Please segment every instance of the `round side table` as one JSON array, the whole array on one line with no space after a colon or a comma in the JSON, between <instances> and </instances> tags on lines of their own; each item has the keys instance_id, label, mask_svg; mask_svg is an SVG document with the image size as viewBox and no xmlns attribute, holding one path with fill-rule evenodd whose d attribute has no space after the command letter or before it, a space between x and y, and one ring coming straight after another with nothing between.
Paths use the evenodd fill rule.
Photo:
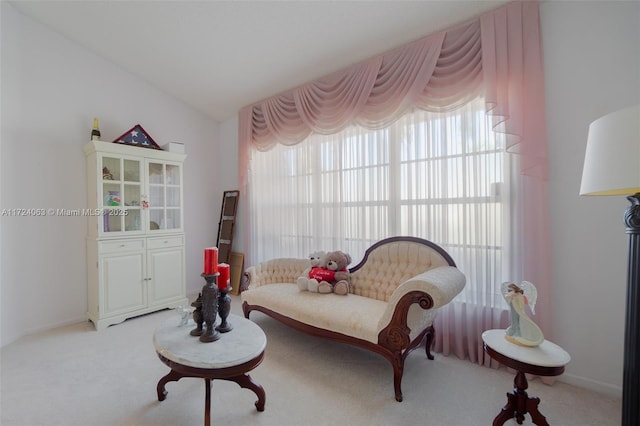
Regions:
<instances>
[{"instance_id":1,"label":"round side table","mask_svg":"<svg viewBox=\"0 0 640 426\"><path fill-rule=\"evenodd\" d=\"M255 368L262 362L266 345L266 336L260 327L251 321L236 315L230 315L227 321L233 325L233 330L224 334L215 342L203 343L196 337L190 335L190 330L196 325L192 322L181 326L178 316L169 319L155 330L153 340L156 351L161 361L171 368L170 372L159 380L157 387L158 401L165 400L167 393L165 386L169 381L177 381L184 377L203 378L205 382L205 413L204 426L210 426L211 387L212 380L219 379L237 382L241 388L251 389L259 398L255 405L258 411L264 411L266 396L262 386L253 381L247 372Z\"/></svg>"},{"instance_id":2,"label":"round side table","mask_svg":"<svg viewBox=\"0 0 640 426\"><path fill-rule=\"evenodd\" d=\"M548 422L538 409L540 398L529 397L526 392L528 385L525 374L531 374L541 376L556 376L562 374L566 365L570 360L570 355L559 346L546 340L538 346L534 347L521 346L510 342L504 338L506 331L502 329L486 330L482 335L484 350L494 359L506 366L515 369L517 373L514 382L514 393L507 393L508 402L493 421L493 426L501 426L508 420L515 417L518 424L523 424L525 414L529 413L534 424L541 426L548 426Z\"/></svg>"}]
</instances>

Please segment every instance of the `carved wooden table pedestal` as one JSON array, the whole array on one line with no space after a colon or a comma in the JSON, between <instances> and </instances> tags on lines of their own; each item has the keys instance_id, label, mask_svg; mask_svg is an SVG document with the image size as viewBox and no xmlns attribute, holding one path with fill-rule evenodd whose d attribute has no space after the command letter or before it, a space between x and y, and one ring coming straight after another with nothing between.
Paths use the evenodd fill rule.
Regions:
<instances>
[{"instance_id":1,"label":"carved wooden table pedestal","mask_svg":"<svg viewBox=\"0 0 640 426\"><path fill-rule=\"evenodd\" d=\"M534 424L541 426L548 426L548 422L538 409L540 398L529 397L526 391L528 384L525 374L531 374L541 376L556 376L562 374L565 366L570 360L569 354L561 348L553 343L546 340L540 345L535 347L525 347L510 342L505 339L505 330L488 330L483 333L484 350L494 359L506 366L515 369L517 373L514 382L514 392L507 394L508 401L493 421L493 426L501 426L508 420L515 417L518 424L523 424L525 414L530 414Z\"/></svg>"},{"instance_id":2,"label":"carved wooden table pedestal","mask_svg":"<svg viewBox=\"0 0 640 426\"><path fill-rule=\"evenodd\" d=\"M165 386L169 381L177 381L184 377L202 378L205 382L205 411L204 426L210 426L211 388L211 380L218 379L236 382L240 387L252 390L259 398L255 405L258 411L264 411L266 396L262 386L253 381L247 373L255 368L262 362L266 345L266 336L259 326L244 318L230 314L229 321L233 326L233 330L220 336L219 341L204 343L189 334L194 323L180 326L180 317L170 318L155 331L153 339L156 351L161 361L171 368L170 372L159 380L157 387L158 401L165 401L167 393Z\"/></svg>"}]
</instances>

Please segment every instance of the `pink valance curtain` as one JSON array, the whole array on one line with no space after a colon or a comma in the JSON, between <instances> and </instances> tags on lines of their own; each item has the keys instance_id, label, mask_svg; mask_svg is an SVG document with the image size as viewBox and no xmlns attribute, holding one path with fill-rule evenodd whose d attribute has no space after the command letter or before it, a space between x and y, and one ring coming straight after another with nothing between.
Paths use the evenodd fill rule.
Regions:
<instances>
[{"instance_id":1,"label":"pink valance curtain","mask_svg":"<svg viewBox=\"0 0 640 426\"><path fill-rule=\"evenodd\" d=\"M547 147L544 111L544 89L538 3L534 1L517 1L450 29L431 35L343 70L242 109L239 116L240 168L240 187L246 186L251 146L262 151L268 150L278 143L291 145L299 143L312 133L333 134L354 123L369 128L384 128L413 108L435 111L452 110L480 94L485 97L487 113L493 117L494 130L508 134L508 150L521 154L521 173L546 180L547 170Z\"/></svg>"}]
</instances>

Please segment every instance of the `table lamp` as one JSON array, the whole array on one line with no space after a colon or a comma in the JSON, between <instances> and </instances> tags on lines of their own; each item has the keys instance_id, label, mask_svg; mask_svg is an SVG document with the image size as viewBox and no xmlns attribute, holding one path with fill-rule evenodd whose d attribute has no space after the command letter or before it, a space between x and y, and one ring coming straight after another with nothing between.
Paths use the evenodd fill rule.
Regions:
<instances>
[{"instance_id":1,"label":"table lamp","mask_svg":"<svg viewBox=\"0 0 640 426\"><path fill-rule=\"evenodd\" d=\"M624 352L622 426L634 426L640 424L640 341L639 336L640 304L640 128L640 104L603 116L590 124L580 191L580 195L626 195L630 203L624 214L624 220L629 240Z\"/></svg>"}]
</instances>

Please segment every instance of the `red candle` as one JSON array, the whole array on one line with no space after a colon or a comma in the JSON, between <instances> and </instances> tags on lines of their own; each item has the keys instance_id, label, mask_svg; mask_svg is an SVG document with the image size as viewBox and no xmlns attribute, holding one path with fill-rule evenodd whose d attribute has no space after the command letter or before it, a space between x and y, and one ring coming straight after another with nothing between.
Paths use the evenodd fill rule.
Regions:
<instances>
[{"instance_id":1,"label":"red candle","mask_svg":"<svg viewBox=\"0 0 640 426\"><path fill-rule=\"evenodd\" d=\"M218 270L220 274L217 281L218 289L227 291L229 287L230 273L230 265L225 263L218 264Z\"/></svg>"},{"instance_id":2,"label":"red candle","mask_svg":"<svg viewBox=\"0 0 640 426\"><path fill-rule=\"evenodd\" d=\"M210 247L205 249L204 254L204 274L208 275L215 274L218 270L218 247Z\"/></svg>"}]
</instances>

